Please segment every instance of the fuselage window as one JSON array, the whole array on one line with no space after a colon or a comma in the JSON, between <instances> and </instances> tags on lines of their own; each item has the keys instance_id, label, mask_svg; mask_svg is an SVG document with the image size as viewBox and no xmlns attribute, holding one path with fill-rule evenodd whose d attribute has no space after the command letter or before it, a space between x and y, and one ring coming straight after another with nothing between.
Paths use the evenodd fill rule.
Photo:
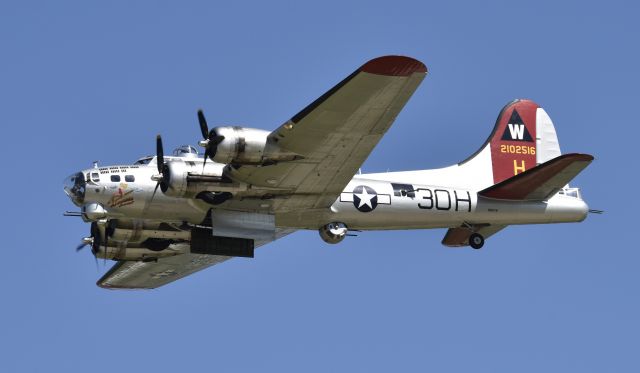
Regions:
<instances>
[{"instance_id":1,"label":"fuselage window","mask_svg":"<svg viewBox=\"0 0 640 373\"><path fill-rule=\"evenodd\" d=\"M578 198L579 198L578 191L575 189L570 189L566 191L566 195L571 197Z\"/></svg>"},{"instance_id":2,"label":"fuselage window","mask_svg":"<svg viewBox=\"0 0 640 373\"><path fill-rule=\"evenodd\" d=\"M125 181L128 182L135 182L135 178L134 175L125 175Z\"/></svg>"},{"instance_id":3,"label":"fuselage window","mask_svg":"<svg viewBox=\"0 0 640 373\"><path fill-rule=\"evenodd\" d=\"M99 182L100 180L99 173L91 173L91 180L94 182Z\"/></svg>"},{"instance_id":4,"label":"fuselage window","mask_svg":"<svg viewBox=\"0 0 640 373\"><path fill-rule=\"evenodd\" d=\"M112 182L120 182L120 175L111 175L110 178Z\"/></svg>"}]
</instances>

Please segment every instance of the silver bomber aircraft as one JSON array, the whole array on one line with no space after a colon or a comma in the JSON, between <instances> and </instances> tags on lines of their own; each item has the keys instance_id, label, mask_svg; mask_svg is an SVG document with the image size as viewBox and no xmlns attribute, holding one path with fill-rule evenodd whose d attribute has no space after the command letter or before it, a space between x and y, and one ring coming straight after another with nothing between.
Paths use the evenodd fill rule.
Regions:
<instances>
[{"instance_id":1,"label":"silver bomber aircraft","mask_svg":"<svg viewBox=\"0 0 640 373\"><path fill-rule=\"evenodd\" d=\"M164 156L161 138L157 137L157 155L142 158L130 165L94 167L73 174L65 180L65 192L80 210L64 215L79 216L90 225L90 234L77 249L89 245L95 257L118 261L97 283L100 287L112 289L156 288L233 257L254 257L254 249L300 229L318 230L321 240L336 245L352 232L376 230L448 228L442 243L451 247L468 246L479 250L487 238L510 225L579 222L584 220L589 210L578 189L567 184L594 159L590 154L561 154L554 126L546 111L530 100L515 100L503 108L487 141L471 156L458 164L439 169L368 174L356 174L360 167L427 74L426 65L410 57L384 56L369 61L272 132L251 128L222 126L209 129L202 111L198 111L204 157L193 146L181 146L170 156Z\"/></svg>"}]
</instances>

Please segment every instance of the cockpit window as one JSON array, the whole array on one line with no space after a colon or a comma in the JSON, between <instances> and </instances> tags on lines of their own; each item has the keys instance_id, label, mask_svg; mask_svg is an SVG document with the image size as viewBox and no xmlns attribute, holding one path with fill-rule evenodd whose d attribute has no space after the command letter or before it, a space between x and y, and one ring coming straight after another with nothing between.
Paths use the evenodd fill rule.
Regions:
<instances>
[{"instance_id":1,"label":"cockpit window","mask_svg":"<svg viewBox=\"0 0 640 373\"><path fill-rule=\"evenodd\" d=\"M154 157L145 157L138 160L133 164L138 165L145 165L149 163L150 163L153 158Z\"/></svg>"},{"instance_id":2,"label":"cockpit window","mask_svg":"<svg viewBox=\"0 0 640 373\"><path fill-rule=\"evenodd\" d=\"M111 175L110 178L111 182L120 182L121 178L120 179L120 175Z\"/></svg>"},{"instance_id":3,"label":"cockpit window","mask_svg":"<svg viewBox=\"0 0 640 373\"><path fill-rule=\"evenodd\" d=\"M100 180L99 173L95 172L93 173L91 173L91 181L95 182L99 182Z\"/></svg>"},{"instance_id":4,"label":"cockpit window","mask_svg":"<svg viewBox=\"0 0 640 373\"><path fill-rule=\"evenodd\" d=\"M173 150L173 155L179 157L198 157L198 152L196 148L190 145L183 145Z\"/></svg>"}]
</instances>

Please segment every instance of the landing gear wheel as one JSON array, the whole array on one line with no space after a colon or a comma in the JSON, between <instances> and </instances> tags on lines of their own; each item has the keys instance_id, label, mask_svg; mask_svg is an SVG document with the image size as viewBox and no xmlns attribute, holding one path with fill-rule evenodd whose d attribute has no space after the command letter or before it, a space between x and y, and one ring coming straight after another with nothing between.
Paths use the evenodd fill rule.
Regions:
<instances>
[{"instance_id":1,"label":"landing gear wheel","mask_svg":"<svg viewBox=\"0 0 640 373\"><path fill-rule=\"evenodd\" d=\"M478 249L482 248L484 244L484 240L483 236L477 233L472 233L469 237L469 244L472 248L477 250Z\"/></svg>"}]
</instances>

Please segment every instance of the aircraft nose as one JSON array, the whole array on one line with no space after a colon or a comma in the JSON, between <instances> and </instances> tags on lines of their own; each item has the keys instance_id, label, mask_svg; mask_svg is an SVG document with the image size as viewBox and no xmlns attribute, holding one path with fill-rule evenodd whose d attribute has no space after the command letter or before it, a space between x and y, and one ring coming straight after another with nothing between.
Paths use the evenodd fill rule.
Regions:
<instances>
[{"instance_id":1,"label":"aircraft nose","mask_svg":"<svg viewBox=\"0 0 640 373\"><path fill-rule=\"evenodd\" d=\"M84 176L81 172L77 172L67 177L64 181L64 191L76 206L81 206L84 201L86 188L86 182Z\"/></svg>"}]
</instances>

